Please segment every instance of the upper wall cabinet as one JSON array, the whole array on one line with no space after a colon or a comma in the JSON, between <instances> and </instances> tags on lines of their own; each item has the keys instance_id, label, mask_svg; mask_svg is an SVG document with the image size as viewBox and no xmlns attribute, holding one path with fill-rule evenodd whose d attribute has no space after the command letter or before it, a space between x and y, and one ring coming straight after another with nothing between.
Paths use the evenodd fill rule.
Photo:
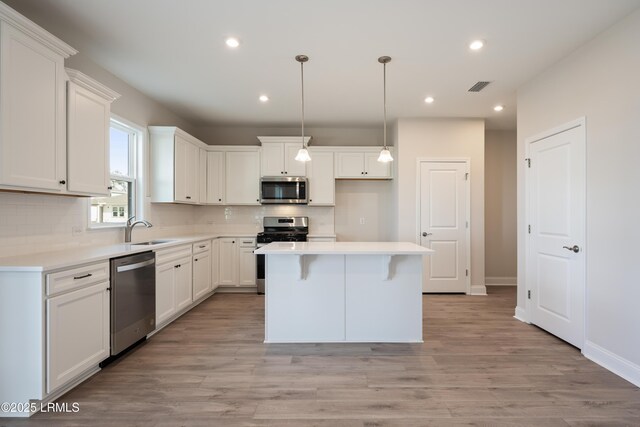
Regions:
<instances>
[{"instance_id":1,"label":"upper wall cabinet","mask_svg":"<svg viewBox=\"0 0 640 427\"><path fill-rule=\"evenodd\" d=\"M295 176L306 176L306 163L295 160L298 150L302 147L301 137L271 137L259 136L258 138L262 144L261 171L263 176L278 176L282 175ZM305 137L305 144L309 142L310 137Z\"/></svg>"},{"instance_id":2,"label":"upper wall cabinet","mask_svg":"<svg viewBox=\"0 0 640 427\"><path fill-rule=\"evenodd\" d=\"M309 183L309 206L331 206L335 205L335 190L334 167L334 153L332 149L327 149L324 147L311 147L309 150L312 161L308 162L307 169L307 175Z\"/></svg>"},{"instance_id":3,"label":"upper wall cabinet","mask_svg":"<svg viewBox=\"0 0 640 427\"><path fill-rule=\"evenodd\" d=\"M198 204L200 200L200 148L205 147L203 143L187 133L176 127L162 126L149 126L150 139L151 179L151 201L155 203L177 203Z\"/></svg>"},{"instance_id":4,"label":"upper wall cabinet","mask_svg":"<svg viewBox=\"0 0 640 427\"><path fill-rule=\"evenodd\" d=\"M207 151L206 178L206 203L209 204L220 205L225 203L224 191L225 191L225 151Z\"/></svg>"},{"instance_id":5,"label":"upper wall cabinet","mask_svg":"<svg viewBox=\"0 0 640 427\"><path fill-rule=\"evenodd\" d=\"M72 69L66 69L69 80L67 87L67 165L68 189L71 193L86 195L109 195L110 189L109 144L110 106L120 95L80 72Z\"/></svg>"},{"instance_id":6,"label":"upper wall cabinet","mask_svg":"<svg viewBox=\"0 0 640 427\"><path fill-rule=\"evenodd\" d=\"M64 59L78 52L1 2L0 3L0 186L6 189L64 193L66 189L66 140L65 77Z\"/></svg>"},{"instance_id":7,"label":"upper wall cabinet","mask_svg":"<svg viewBox=\"0 0 640 427\"><path fill-rule=\"evenodd\" d=\"M225 194L226 204L233 205L260 205L259 192L260 170L260 153L258 147L239 147L225 152Z\"/></svg>"},{"instance_id":8,"label":"upper wall cabinet","mask_svg":"<svg viewBox=\"0 0 640 427\"><path fill-rule=\"evenodd\" d=\"M336 149L335 158L335 179L392 179L392 163L384 163L376 161L380 153L380 148L374 147L341 147Z\"/></svg>"}]
</instances>

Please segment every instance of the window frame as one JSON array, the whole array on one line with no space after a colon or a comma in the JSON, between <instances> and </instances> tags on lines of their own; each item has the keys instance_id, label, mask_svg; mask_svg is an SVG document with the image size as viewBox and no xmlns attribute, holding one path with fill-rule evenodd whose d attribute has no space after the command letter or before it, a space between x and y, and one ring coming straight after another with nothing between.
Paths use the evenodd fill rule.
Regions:
<instances>
[{"instance_id":1,"label":"window frame","mask_svg":"<svg viewBox=\"0 0 640 427\"><path fill-rule=\"evenodd\" d=\"M129 217L134 216L142 216L142 205L139 195L143 194L141 188L143 165L138 162L143 157L141 154L145 141L146 133L144 127L112 114L110 118L109 129L113 127L129 134L129 175L113 174L108 175L110 180L116 180L128 182L130 187L129 198ZM87 207L87 229L91 230L124 228L126 223L93 223L91 219L91 202L92 198L88 198Z\"/></svg>"}]
</instances>

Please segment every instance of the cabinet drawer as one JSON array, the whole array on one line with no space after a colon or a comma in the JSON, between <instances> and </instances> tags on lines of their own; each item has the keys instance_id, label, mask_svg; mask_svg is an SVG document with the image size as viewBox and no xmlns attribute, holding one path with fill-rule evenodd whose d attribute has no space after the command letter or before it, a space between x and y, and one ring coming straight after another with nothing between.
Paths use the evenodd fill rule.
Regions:
<instances>
[{"instance_id":1,"label":"cabinet drawer","mask_svg":"<svg viewBox=\"0 0 640 427\"><path fill-rule=\"evenodd\" d=\"M188 245L183 245L157 251L156 254L156 265L160 265L174 260L192 255L192 245L190 244Z\"/></svg>"},{"instance_id":2,"label":"cabinet drawer","mask_svg":"<svg viewBox=\"0 0 640 427\"><path fill-rule=\"evenodd\" d=\"M196 254L204 252L209 251L211 247L211 242L212 241L208 240L207 241L203 241L199 242L193 244L193 254Z\"/></svg>"},{"instance_id":3,"label":"cabinet drawer","mask_svg":"<svg viewBox=\"0 0 640 427\"><path fill-rule=\"evenodd\" d=\"M255 247L256 243L256 239L254 238L237 238L236 240L238 243L240 247Z\"/></svg>"},{"instance_id":4,"label":"cabinet drawer","mask_svg":"<svg viewBox=\"0 0 640 427\"><path fill-rule=\"evenodd\" d=\"M103 261L103 262L87 265L80 267L61 271L54 273L47 274L46 278L47 296L49 296L63 292L84 287L91 284L109 280L110 272L109 261Z\"/></svg>"}]
</instances>

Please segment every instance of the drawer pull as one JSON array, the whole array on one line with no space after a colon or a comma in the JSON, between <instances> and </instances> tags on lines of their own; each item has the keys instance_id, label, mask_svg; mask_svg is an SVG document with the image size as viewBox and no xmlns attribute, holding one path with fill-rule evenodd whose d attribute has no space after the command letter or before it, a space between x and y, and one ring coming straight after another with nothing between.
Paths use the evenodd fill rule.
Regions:
<instances>
[{"instance_id":1,"label":"drawer pull","mask_svg":"<svg viewBox=\"0 0 640 427\"><path fill-rule=\"evenodd\" d=\"M205 245L199 245L199 248L204 248L207 246Z\"/></svg>"},{"instance_id":2,"label":"drawer pull","mask_svg":"<svg viewBox=\"0 0 640 427\"><path fill-rule=\"evenodd\" d=\"M73 280L77 280L90 277L92 276L92 273L87 273L87 274L80 276L74 276Z\"/></svg>"}]
</instances>

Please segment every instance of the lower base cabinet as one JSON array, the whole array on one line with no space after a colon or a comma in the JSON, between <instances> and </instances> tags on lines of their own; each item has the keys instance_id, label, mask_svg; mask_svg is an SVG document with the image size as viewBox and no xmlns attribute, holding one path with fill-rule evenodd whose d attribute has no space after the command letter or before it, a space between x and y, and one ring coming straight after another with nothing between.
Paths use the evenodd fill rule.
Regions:
<instances>
[{"instance_id":1,"label":"lower base cabinet","mask_svg":"<svg viewBox=\"0 0 640 427\"><path fill-rule=\"evenodd\" d=\"M193 301L192 288L193 271L192 268L192 250L191 245L185 245L156 252L156 325L160 325L184 308L190 305Z\"/></svg>"},{"instance_id":2,"label":"lower base cabinet","mask_svg":"<svg viewBox=\"0 0 640 427\"><path fill-rule=\"evenodd\" d=\"M108 357L110 353L110 304L109 281L101 283L50 298L46 301L48 334L47 338L47 394L66 384Z\"/></svg>"},{"instance_id":3,"label":"lower base cabinet","mask_svg":"<svg viewBox=\"0 0 640 427\"><path fill-rule=\"evenodd\" d=\"M194 244L193 267L193 301L196 301L208 293L212 290L212 282L211 278L212 274L212 265L210 241L206 242L200 242L203 244ZM200 252L196 252L197 249Z\"/></svg>"},{"instance_id":4,"label":"lower base cabinet","mask_svg":"<svg viewBox=\"0 0 640 427\"><path fill-rule=\"evenodd\" d=\"M219 285L224 286L248 287L256 285L256 260L253 252L255 249L255 238L251 237L247 238L235 237L218 239L219 243L219 266L218 270L219 276Z\"/></svg>"}]
</instances>

